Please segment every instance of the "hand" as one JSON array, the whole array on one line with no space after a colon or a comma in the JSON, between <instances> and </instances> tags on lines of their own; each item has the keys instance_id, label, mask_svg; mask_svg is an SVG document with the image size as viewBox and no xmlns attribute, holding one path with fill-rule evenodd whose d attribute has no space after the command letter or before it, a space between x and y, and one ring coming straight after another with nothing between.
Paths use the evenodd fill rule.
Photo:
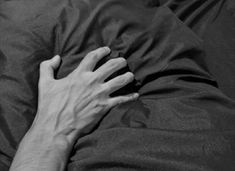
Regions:
<instances>
[{"instance_id":1,"label":"hand","mask_svg":"<svg viewBox=\"0 0 235 171\"><path fill-rule=\"evenodd\" d=\"M54 80L54 71L59 65L61 60L59 56L56 56L50 60L42 62L40 66L39 92L38 107L38 111L32 127L37 128L37 130L41 130L50 134L50 136L56 139L61 138L71 145L83 132L87 132L101 119L108 110L118 104L133 100L137 98L138 94L136 93L124 96L114 97L111 98L109 95L127 84L133 81L134 77L132 73L128 72L113 79L107 82L103 81L113 73L126 66L127 64L126 60L122 58L111 59L103 65L94 71L93 71L98 61L110 53L110 48L104 47L91 52L85 57L77 68L65 78L58 80ZM88 128L89 130L83 130Z\"/></svg>"},{"instance_id":2,"label":"hand","mask_svg":"<svg viewBox=\"0 0 235 171\"><path fill-rule=\"evenodd\" d=\"M99 60L110 53L110 49L106 47L104 48L100 48L88 54L76 69L65 78L58 80L54 80L54 71L59 65L61 61L60 57L56 56L50 60L42 62L40 66L39 91L38 106L37 114L31 127L20 143L10 169L12 171L25 171L38 170L53 171L64 170L72 147L76 139L79 138L87 127L90 129L100 120L109 109L118 104L133 100L139 97L137 93L124 96L114 97L111 98L109 95L132 81L134 77L132 73L129 72L105 82L103 81L116 71L127 65L127 64L124 58L119 58L110 60L95 71L92 71Z\"/></svg>"}]
</instances>

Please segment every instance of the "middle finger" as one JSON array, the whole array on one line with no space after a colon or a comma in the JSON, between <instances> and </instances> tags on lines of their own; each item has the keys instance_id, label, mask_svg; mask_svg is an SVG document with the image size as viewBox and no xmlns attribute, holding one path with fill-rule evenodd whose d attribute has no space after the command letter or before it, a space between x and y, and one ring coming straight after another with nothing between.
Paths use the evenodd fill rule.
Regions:
<instances>
[{"instance_id":1,"label":"middle finger","mask_svg":"<svg viewBox=\"0 0 235 171\"><path fill-rule=\"evenodd\" d=\"M126 60L123 58L122 57L118 58L112 59L108 61L96 70L95 72L102 80L103 81L110 76L115 72L126 66L127 64Z\"/></svg>"}]
</instances>

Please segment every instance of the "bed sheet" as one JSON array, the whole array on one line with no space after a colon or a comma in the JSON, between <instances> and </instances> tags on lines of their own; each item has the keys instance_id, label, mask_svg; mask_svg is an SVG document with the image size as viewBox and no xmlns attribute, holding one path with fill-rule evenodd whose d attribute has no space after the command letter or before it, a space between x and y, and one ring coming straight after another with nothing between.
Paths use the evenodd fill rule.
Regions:
<instances>
[{"instance_id":1,"label":"bed sheet","mask_svg":"<svg viewBox=\"0 0 235 171\"><path fill-rule=\"evenodd\" d=\"M67 170L168 170L184 170L199 171L222 170L233 171L235 167L234 159L235 155L235 104L233 100L222 93L218 88L216 81L208 70L207 53L204 49L204 29L198 26L193 27L180 16L173 4L177 2L182 2L180 9L192 7L184 1L129 0L40 0L0 1L0 126L0 170L7 170L15 153L19 142L31 125L37 109L37 84L39 75L38 71L40 62L60 53L62 60L62 64L56 74L57 79L63 78L75 69L86 53L98 47L106 45L112 48L112 53L105 60L123 55L128 61L128 69L135 74L135 81L126 88L116 94L127 93L137 90L141 95L139 100L120 105L112 109L102 120L94 130L76 142L68 166ZM216 7L220 1L203 1L212 2ZM202 20L207 22L207 12ZM192 11L200 11L199 5ZM196 0L200 5L205 5L202 1ZM191 16L189 12L183 16Z\"/></svg>"},{"instance_id":2,"label":"bed sheet","mask_svg":"<svg viewBox=\"0 0 235 171\"><path fill-rule=\"evenodd\" d=\"M206 64L210 72L216 80L221 91L231 98L235 99L235 46L235 0L194 0L190 1L186 0L161 0L160 4L166 6L173 11L178 18L193 31L204 41L203 44L204 50L206 54L205 59Z\"/></svg>"}]
</instances>

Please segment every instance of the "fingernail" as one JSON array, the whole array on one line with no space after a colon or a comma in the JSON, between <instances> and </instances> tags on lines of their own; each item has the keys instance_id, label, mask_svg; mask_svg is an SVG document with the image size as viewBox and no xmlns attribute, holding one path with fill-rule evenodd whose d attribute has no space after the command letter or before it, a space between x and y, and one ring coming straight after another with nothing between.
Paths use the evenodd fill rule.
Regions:
<instances>
[{"instance_id":1,"label":"fingernail","mask_svg":"<svg viewBox=\"0 0 235 171\"><path fill-rule=\"evenodd\" d=\"M106 51L110 52L112 50L108 47L107 46L103 47Z\"/></svg>"},{"instance_id":2,"label":"fingernail","mask_svg":"<svg viewBox=\"0 0 235 171\"><path fill-rule=\"evenodd\" d=\"M53 63L55 61L58 61L56 60L61 58L59 57L61 56L57 55L53 57L52 59Z\"/></svg>"},{"instance_id":3,"label":"fingernail","mask_svg":"<svg viewBox=\"0 0 235 171\"><path fill-rule=\"evenodd\" d=\"M61 56L57 55L53 57L53 59L60 58L60 57Z\"/></svg>"},{"instance_id":4,"label":"fingernail","mask_svg":"<svg viewBox=\"0 0 235 171\"><path fill-rule=\"evenodd\" d=\"M139 94L138 93L134 93L133 95L133 99L134 97L135 99L139 97Z\"/></svg>"}]
</instances>

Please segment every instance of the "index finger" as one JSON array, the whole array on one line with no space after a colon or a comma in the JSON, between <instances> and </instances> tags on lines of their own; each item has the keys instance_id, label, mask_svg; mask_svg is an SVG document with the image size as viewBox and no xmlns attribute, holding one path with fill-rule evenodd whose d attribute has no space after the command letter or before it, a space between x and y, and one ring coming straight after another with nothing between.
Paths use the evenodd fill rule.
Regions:
<instances>
[{"instance_id":1,"label":"index finger","mask_svg":"<svg viewBox=\"0 0 235 171\"><path fill-rule=\"evenodd\" d=\"M97 49L93 51L92 51L85 56L85 57L81 62L79 66L80 67L83 69L91 71L93 71L93 70L98 62L99 61L104 57L108 55L111 51L109 47L102 47Z\"/></svg>"}]
</instances>

